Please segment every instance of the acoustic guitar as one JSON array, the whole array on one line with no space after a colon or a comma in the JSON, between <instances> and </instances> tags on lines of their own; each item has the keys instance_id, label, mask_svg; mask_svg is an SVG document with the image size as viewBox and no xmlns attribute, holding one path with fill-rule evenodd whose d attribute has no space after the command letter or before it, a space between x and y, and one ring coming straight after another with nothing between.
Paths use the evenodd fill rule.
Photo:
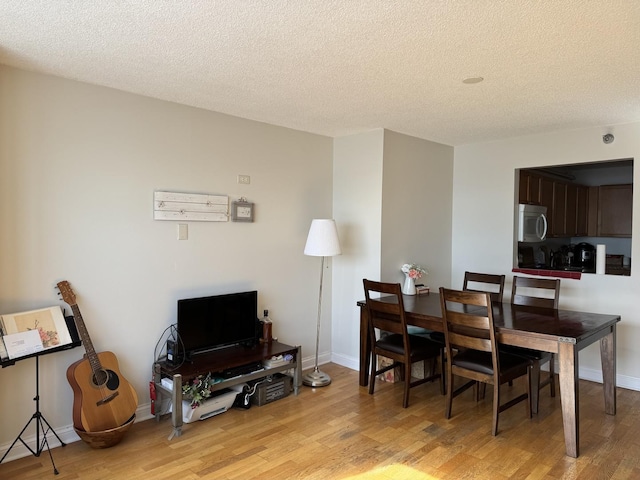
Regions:
<instances>
[{"instance_id":1,"label":"acoustic guitar","mask_svg":"<svg viewBox=\"0 0 640 480\"><path fill-rule=\"evenodd\" d=\"M85 348L86 354L84 358L70 365L67 370L67 378L72 388L74 394L73 413L73 422L76 429L88 432L100 432L118 427L129 421L135 413L138 405L137 393L120 372L116 356L111 352L96 353L76 301L76 297L67 281L60 281L57 286L64 301L69 304L73 312L77 328Z\"/></svg>"}]
</instances>

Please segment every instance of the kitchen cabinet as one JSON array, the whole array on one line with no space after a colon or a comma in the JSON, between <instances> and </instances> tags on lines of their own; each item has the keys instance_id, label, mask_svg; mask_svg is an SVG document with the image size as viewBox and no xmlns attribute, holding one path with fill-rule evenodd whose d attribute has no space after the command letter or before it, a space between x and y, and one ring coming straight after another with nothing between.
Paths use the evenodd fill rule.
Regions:
<instances>
[{"instance_id":1,"label":"kitchen cabinet","mask_svg":"<svg viewBox=\"0 0 640 480\"><path fill-rule=\"evenodd\" d=\"M521 170L519 178L519 203L524 204L540 205L545 206L550 209L553 203L553 183L552 179L526 170Z\"/></svg>"},{"instance_id":2,"label":"kitchen cabinet","mask_svg":"<svg viewBox=\"0 0 640 480\"><path fill-rule=\"evenodd\" d=\"M519 204L533 204L537 205L540 204L540 176L527 171L520 171L519 180Z\"/></svg>"},{"instance_id":3,"label":"kitchen cabinet","mask_svg":"<svg viewBox=\"0 0 640 480\"><path fill-rule=\"evenodd\" d=\"M575 184L566 184L566 195L565 218L565 236L577 236L577 198L578 186Z\"/></svg>"},{"instance_id":4,"label":"kitchen cabinet","mask_svg":"<svg viewBox=\"0 0 640 480\"><path fill-rule=\"evenodd\" d=\"M580 185L576 185L576 236L587 236L588 232L589 200L589 187Z\"/></svg>"},{"instance_id":5,"label":"kitchen cabinet","mask_svg":"<svg viewBox=\"0 0 640 480\"><path fill-rule=\"evenodd\" d=\"M551 210L553 213L550 220L550 226L548 236L553 237L563 237L567 235L566 230L567 206L567 183L554 181L553 184L553 201Z\"/></svg>"},{"instance_id":6,"label":"kitchen cabinet","mask_svg":"<svg viewBox=\"0 0 640 480\"><path fill-rule=\"evenodd\" d=\"M589 187L551 178L528 171L521 170L519 181L519 202L524 203L541 205L547 207L548 237L564 237L583 236L587 235L589 223L588 219L589 211Z\"/></svg>"},{"instance_id":7,"label":"kitchen cabinet","mask_svg":"<svg viewBox=\"0 0 640 480\"><path fill-rule=\"evenodd\" d=\"M540 205L547 207L547 215L550 226L554 220L553 203L554 186L554 182L548 177L540 177L539 201Z\"/></svg>"},{"instance_id":8,"label":"kitchen cabinet","mask_svg":"<svg viewBox=\"0 0 640 480\"><path fill-rule=\"evenodd\" d=\"M597 235L604 237L631 237L632 233L632 216L633 184L623 184L621 185L603 185L598 187L597 218Z\"/></svg>"}]
</instances>

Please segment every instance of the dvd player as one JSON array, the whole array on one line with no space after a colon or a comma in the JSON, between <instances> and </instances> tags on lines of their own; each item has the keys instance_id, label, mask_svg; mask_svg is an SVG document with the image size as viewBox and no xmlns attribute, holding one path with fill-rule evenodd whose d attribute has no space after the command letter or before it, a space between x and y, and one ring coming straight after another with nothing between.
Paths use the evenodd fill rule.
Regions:
<instances>
[{"instance_id":1,"label":"dvd player","mask_svg":"<svg viewBox=\"0 0 640 480\"><path fill-rule=\"evenodd\" d=\"M262 363L258 361L236 367L230 368L220 372L220 376L225 379L229 379L252 373L258 371L264 370Z\"/></svg>"}]
</instances>

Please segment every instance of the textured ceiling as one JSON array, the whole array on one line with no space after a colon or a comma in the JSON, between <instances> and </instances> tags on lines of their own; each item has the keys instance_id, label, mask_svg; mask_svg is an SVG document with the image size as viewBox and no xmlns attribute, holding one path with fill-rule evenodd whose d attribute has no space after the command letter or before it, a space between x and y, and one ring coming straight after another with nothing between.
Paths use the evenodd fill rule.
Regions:
<instances>
[{"instance_id":1,"label":"textured ceiling","mask_svg":"<svg viewBox=\"0 0 640 480\"><path fill-rule=\"evenodd\" d=\"M148 0L90 1L68 0L3 0L0 4L0 63L323 135L342 136L381 127L452 146L542 132L640 121L640 0L475 0L369 1L347 0ZM464 77L484 76L484 82L471 85L461 83Z\"/></svg>"}]
</instances>

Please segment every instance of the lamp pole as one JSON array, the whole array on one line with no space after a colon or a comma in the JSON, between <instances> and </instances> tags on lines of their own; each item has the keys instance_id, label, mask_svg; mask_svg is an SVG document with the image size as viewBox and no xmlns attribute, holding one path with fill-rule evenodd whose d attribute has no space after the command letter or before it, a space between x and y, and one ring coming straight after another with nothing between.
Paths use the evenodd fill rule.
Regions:
<instances>
[{"instance_id":1,"label":"lamp pole","mask_svg":"<svg viewBox=\"0 0 640 480\"><path fill-rule=\"evenodd\" d=\"M302 376L302 384L313 387L320 387L328 385L332 382L329 375L319 370L318 363L321 314L324 270L325 258L328 256L333 256L342 254L336 228L335 221L331 219L314 219L311 225L304 251L304 255L317 256L322 257L321 262L317 315L316 344L315 359L314 370Z\"/></svg>"}]
</instances>

